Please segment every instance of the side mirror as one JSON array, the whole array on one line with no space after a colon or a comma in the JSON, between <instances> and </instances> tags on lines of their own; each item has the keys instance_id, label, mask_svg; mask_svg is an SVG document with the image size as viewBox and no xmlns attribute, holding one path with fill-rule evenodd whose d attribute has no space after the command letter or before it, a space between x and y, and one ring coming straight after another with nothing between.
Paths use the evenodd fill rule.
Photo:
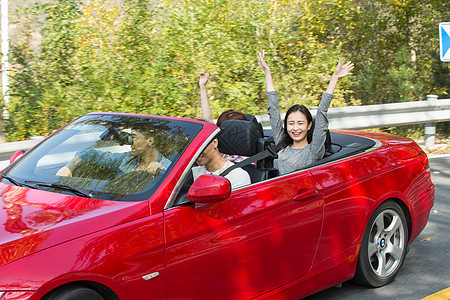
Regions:
<instances>
[{"instance_id":1,"label":"side mirror","mask_svg":"<svg viewBox=\"0 0 450 300\"><path fill-rule=\"evenodd\" d=\"M197 203L215 203L220 202L228 198L231 192L231 185L229 181L225 178L220 176L205 174L197 178L191 186L187 195L187 198L191 201Z\"/></svg>"},{"instance_id":2,"label":"side mirror","mask_svg":"<svg viewBox=\"0 0 450 300\"><path fill-rule=\"evenodd\" d=\"M18 158L25 153L25 150L19 150L15 152L10 158L10 163L12 163Z\"/></svg>"}]
</instances>

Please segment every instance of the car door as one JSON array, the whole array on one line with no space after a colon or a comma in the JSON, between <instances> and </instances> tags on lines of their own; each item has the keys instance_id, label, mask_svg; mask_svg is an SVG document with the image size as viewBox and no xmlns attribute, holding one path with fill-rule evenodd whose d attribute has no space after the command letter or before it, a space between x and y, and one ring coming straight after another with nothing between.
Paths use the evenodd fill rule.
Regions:
<instances>
[{"instance_id":1,"label":"car door","mask_svg":"<svg viewBox=\"0 0 450 300\"><path fill-rule=\"evenodd\" d=\"M396 161L386 148L376 153L364 154L326 165L318 166L310 171L324 189L324 219L321 239L315 261L319 262L340 253L359 243L370 215L376 205L376 200L386 197L382 196L389 191L389 186L394 182L406 180L400 177L382 175L388 170L396 166L391 163Z\"/></svg>"},{"instance_id":2,"label":"car door","mask_svg":"<svg viewBox=\"0 0 450 300\"><path fill-rule=\"evenodd\" d=\"M314 258L320 236L323 214L323 194L318 184L308 171L303 171L246 187L233 191L228 199L218 203L199 203L170 208L164 212L166 273L168 299L246 299L257 296L281 286L300 277L308 272Z\"/></svg>"}]
</instances>

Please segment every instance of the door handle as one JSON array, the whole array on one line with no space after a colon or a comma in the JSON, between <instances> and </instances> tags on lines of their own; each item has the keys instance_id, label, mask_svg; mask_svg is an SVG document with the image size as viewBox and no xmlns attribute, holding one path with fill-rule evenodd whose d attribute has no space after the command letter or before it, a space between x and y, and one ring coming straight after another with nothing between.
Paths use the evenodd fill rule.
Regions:
<instances>
[{"instance_id":1,"label":"door handle","mask_svg":"<svg viewBox=\"0 0 450 300\"><path fill-rule=\"evenodd\" d=\"M294 196L293 200L295 201L299 201L307 199L315 196L318 194L318 190L314 188L304 191L306 190L301 190L298 194Z\"/></svg>"}]
</instances>

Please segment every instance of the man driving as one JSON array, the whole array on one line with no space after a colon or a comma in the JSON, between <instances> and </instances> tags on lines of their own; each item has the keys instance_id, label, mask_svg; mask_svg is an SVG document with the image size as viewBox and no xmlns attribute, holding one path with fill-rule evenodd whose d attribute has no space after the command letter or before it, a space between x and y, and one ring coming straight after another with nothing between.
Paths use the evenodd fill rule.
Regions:
<instances>
[{"instance_id":1,"label":"man driving","mask_svg":"<svg viewBox=\"0 0 450 300\"><path fill-rule=\"evenodd\" d=\"M156 174L160 170L165 170L170 166L171 161L158 152L155 142L158 137L153 135L153 131L142 129L132 129L131 134L132 140L131 151L120 153L113 153L109 151L104 151L91 149L81 151L67 164L57 171L56 175L63 176L72 176L72 172L80 165L90 163L107 168L120 174L127 173L134 171L146 171L152 174Z\"/></svg>"}]
</instances>

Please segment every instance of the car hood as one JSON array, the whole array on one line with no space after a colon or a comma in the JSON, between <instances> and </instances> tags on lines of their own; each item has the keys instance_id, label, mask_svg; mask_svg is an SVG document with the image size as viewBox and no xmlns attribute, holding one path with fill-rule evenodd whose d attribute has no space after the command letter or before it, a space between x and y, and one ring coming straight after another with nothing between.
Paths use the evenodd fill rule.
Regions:
<instances>
[{"instance_id":1,"label":"car hood","mask_svg":"<svg viewBox=\"0 0 450 300\"><path fill-rule=\"evenodd\" d=\"M0 183L0 266L25 256L52 246L107 228L149 215L148 205L147 201L139 202L121 202L91 199L44 191L31 189Z\"/></svg>"}]
</instances>

